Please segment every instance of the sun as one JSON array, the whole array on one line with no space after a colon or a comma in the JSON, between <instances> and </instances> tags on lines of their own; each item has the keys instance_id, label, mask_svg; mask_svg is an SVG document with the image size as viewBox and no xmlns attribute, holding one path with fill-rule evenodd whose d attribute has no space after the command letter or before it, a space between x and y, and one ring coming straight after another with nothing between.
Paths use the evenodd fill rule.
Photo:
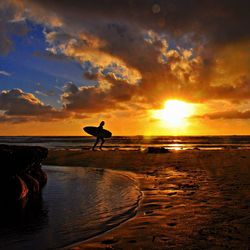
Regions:
<instances>
[{"instance_id":1,"label":"sun","mask_svg":"<svg viewBox=\"0 0 250 250\"><path fill-rule=\"evenodd\" d=\"M194 105L178 100L169 100L165 102L164 107L163 109L159 110L155 110L153 113L153 117L157 119L159 119L167 123L168 126L173 127L182 127L186 125L186 122L187 118L191 116L194 112Z\"/></svg>"}]
</instances>

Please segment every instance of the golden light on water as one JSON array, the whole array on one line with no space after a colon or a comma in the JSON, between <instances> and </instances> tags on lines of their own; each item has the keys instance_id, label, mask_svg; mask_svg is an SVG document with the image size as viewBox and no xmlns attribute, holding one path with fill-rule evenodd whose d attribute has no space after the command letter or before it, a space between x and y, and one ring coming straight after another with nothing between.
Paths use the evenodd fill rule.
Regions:
<instances>
[{"instance_id":1,"label":"golden light on water","mask_svg":"<svg viewBox=\"0 0 250 250\"><path fill-rule=\"evenodd\" d=\"M160 120L166 123L167 126L175 128L185 127L187 124L187 118L193 115L195 110L193 104L187 103L183 101L177 100L169 100L165 102L164 107L163 109L153 111L152 114L153 118L159 119Z\"/></svg>"}]
</instances>

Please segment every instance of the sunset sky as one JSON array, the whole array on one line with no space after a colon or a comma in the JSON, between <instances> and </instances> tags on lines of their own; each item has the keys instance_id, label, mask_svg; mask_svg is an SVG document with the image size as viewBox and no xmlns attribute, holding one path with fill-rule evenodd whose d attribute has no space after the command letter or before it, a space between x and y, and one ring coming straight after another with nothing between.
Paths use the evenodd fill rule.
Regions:
<instances>
[{"instance_id":1,"label":"sunset sky","mask_svg":"<svg viewBox=\"0 0 250 250\"><path fill-rule=\"evenodd\" d=\"M84 135L82 127L89 125L98 126L101 120L106 121L105 127L117 135L231 135L250 134L250 5L248 0L131 0L124 1L110 0L92 0L88 1L66 0L59 1L47 0L0 0L0 135Z\"/></svg>"}]
</instances>

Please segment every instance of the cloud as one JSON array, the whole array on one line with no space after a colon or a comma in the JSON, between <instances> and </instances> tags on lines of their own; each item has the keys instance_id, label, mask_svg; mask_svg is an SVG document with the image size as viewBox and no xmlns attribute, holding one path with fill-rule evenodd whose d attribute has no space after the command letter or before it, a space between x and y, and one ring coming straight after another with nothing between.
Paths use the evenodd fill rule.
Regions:
<instances>
[{"instance_id":1,"label":"cloud","mask_svg":"<svg viewBox=\"0 0 250 250\"><path fill-rule=\"evenodd\" d=\"M156 13L152 11L152 1L130 1L129 3L113 1L94 1L81 3L64 1L59 3L32 1L29 8L49 10L61 20L62 29L46 32L46 38L50 46L48 50L56 55L62 54L79 61L83 66L87 61L91 65L88 69L83 67L83 74L86 79L97 80L107 69L116 75L131 82L141 81L139 92L132 92L131 96L140 94L145 101L152 103L152 106L158 106L165 99L173 97L194 101L203 101L215 98L228 98L235 99L243 95L243 90L234 96L235 90L234 83L237 78L250 74L246 70L236 73L231 77L232 70L225 71L225 67L219 64L229 64L232 60L230 54L236 54L240 45L234 46L227 55L223 54L224 46L249 39L249 33L242 26L248 23L244 7L248 6L246 1L240 0L237 4L226 1L207 1L199 2L190 0L186 2L180 1L159 1L160 11ZM243 56L237 58L243 63ZM99 99L100 93L95 91ZM110 67L110 65L117 65L117 67ZM122 70L117 72L117 68Z\"/></svg>"},{"instance_id":2,"label":"cloud","mask_svg":"<svg viewBox=\"0 0 250 250\"><path fill-rule=\"evenodd\" d=\"M28 122L29 120L28 118L22 117L13 117L4 115L0 115L0 123L14 123L12 124L21 123Z\"/></svg>"},{"instance_id":3,"label":"cloud","mask_svg":"<svg viewBox=\"0 0 250 250\"><path fill-rule=\"evenodd\" d=\"M138 92L132 91L130 99L135 95L139 94L144 96L146 101L147 100L153 103L165 98L176 89L179 90L184 81L194 82L197 74L194 69L201 64L199 58L195 57L191 58L192 51L184 49L168 49L168 43L166 37L157 34L153 32L147 32L136 29L126 29L122 31L124 35L134 38L133 42L120 36L119 29L119 25L114 25L107 28L106 34L109 39L110 44L98 49L94 48L90 51L86 51L77 41L64 43L55 43L56 47L64 48L62 52L81 61L85 72L84 77L88 79L95 80L102 78L99 87L103 87L105 78L112 74L118 79L126 81L130 84L136 84L140 83L140 90ZM112 34L114 28L115 34Z\"/></svg>"},{"instance_id":4,"label":"cloud","mask_svg":"<svg viewBox=\"0 0 250 250\"><path fill-rule=\"evenodd\" d=\"M136 85L132 85L123 80L116 79L113 75L108 75L110 76L105 77L104 81L108 81L109 87L105 88L102 88L98 86L84 87L77 87L75 84L71 83L66 84L64 88L64 92L61 98L64 105L65 110L73 112L80 112L78 111L89 113L105 112L109 110L123 109L126 104L130 101L136 91L138 87Z\"/></svg>"},{"instance_id":5,"label":"cloud","mask_svg":"<svg viewBox=\"0 0 250 250\"><path fill-rule=\"evenodd\" d=\"M10 73L6 71L0 70L0 75L7 76L11 76L11 74Z\"/></svg>"},{"instance_id":6,"label":"cloud","mask_svg":"<svg viewBox=\"0 0 250 250\"><path fill-rule=\"evenodd\" d=\"M64 105L64 112L84 112L89 113L108 112L112 110L124 109L130 105L138 107L159 108L166 99L177 98L193 102L208 102L212 100L228 100L234 103L250 99L250 87L249 57L247 51L249 51L250 33L246 27L250 27L248 11L250 3L246 0L230 1L205 0L201 1L189 0L185 1L179 0L157 1L157 3L147 0L118 1L110 0L74 1L26 0L21 2L21 7L14 1L9 1L18 14L23 9L22 15L34 22L41 23L46 27L44 33L48 45L47 52L48 57L60 59L70 58L79 62L82 66L84 79L96 81L96 86L78 86L73 83L66 84L61 99ZM47 110L52 113L53 108L44 104L35 104L39 110Z\"/></svg>"},{"instance_id":7,"label":"cloud","mask_svg":"<svg viewBox=\"0 0 250 250\"><path fill-rule=\"evenodd\" d=\"M4 0L0 2L0 17L1 15L0 22L0 55L4 55L9 53L13 48L13 44L11 39L11 35L15 34L16 35L25 35L28 31L26 23L22 20L24 20L22 16L24 10L21 2L15 1L6 1Z\"/></svg>"},{"instance_id":8,"label":"cloud","mask_svg":"<svg viewBox=\"0 0 250 250\"><path fill-rule=\"evenodd\" d=\"M231 111L215 112L206 114L201 116L197 116L196 118L216 119L250 119L250 110L249 110L242 112L235 110L229 110Z\"/></svg>"},{"instance_id":9,"label":"cloud","mask_svg":"<svg viewBox=\"0 0 250 250\"><path fill-rule=\"evenodd\" d=\"M84 72L85 77L90 80L95 80L99 74L105 75L109 72L115 73L116 77L124 78L128 79L132 83L138 81L141 77L138 71L126 64L122 58L116 55L116 53L113 54L105 48L109 46L103 38L104 37L99 37L95 34L91 34L87 32L81 31L76 32L74 35L70 35L62 32L63 31L57 32L53 31L51 32L45 32L46 39L50 46L47 50L53 55L57 57L62 55L66 55L67 57L73 59L73 58L81 64ZM122 45L122 41L120 44Z\"/></svg>"},{"instance_id":10,"label":"cloud","mask_svg":"<svg viewBox=\"0 0 250 250\"><path fill-rule=\"evenodd\" d=\"M240 77L239 79L235 79L237 80L231 84L226 84L218 86L210 86L208 90L209 91L210 99L224 99L228 100L237 101L239 102L245 100L249 100L250 98L250 78L246 77Z\"/></svg>"},{"instance_id":11,"label":"cloud","mask_svg":"<svg viewBox=\"0 0 250 250\"><path fill-rule=\"evenodd\" d=\"M52 1L47 0L41 1L29 1L29 6L37 9L48 10L56 15L64 22L73 22L90 23L95 21L100 22L100 20L107 21L119 20L123 22L129 22L147 29L153 29L159 31L167 31L177 36L189 32L201 33L206 35L215 42L229 42L247 37L249 37L249 33L245 27L249 26L248 10L249 4L248 0L228 1L224 0L220 1L212 0L206 0L202 1L190 0L184 2L180 0L158 1L159 11L155 13L154 8L155 3L149 0L120 1L110 0L74 1ZM122 28L119 34L123 34Z\"/></svg>"},{"instance_id":12,"label":"cloud","mask_svg":"<svg viewBox=\"0 0 250 250\"><path fill-rule=\"evenodd\" d=\"M70 115L62 111L55 110L52 106L44 104L32 94L23 92L21 89L13 89L11 90L7 90L1 91L0 96L0 110L4 113L1 117L1 121L12 121L14 122L32 120L47 121L61 119L65 118Z\"/></svg>"}]
</instances>

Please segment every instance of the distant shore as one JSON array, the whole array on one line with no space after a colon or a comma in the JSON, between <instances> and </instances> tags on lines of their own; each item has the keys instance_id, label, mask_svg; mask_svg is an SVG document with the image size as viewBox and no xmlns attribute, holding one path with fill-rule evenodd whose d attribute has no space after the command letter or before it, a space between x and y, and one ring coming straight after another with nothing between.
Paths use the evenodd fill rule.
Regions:
<instances>
[{"instance_id":1,"label":"distant shore","mask_svg":"<svg viewBox=\"0 0 250 250\"><path fill-rule=\"evenodd\" d=\"M162 154L148 154L136 151L88 151L50 150L48 157L44 164L50 165L107 168L132 172L139 181L144 196L137 214L134 218L114 229L100 236L78 244L70 249L175 249L191 249L220 248L247 249L249 245L250 199L249 187L250 183L250 150L195 151L197 150L178 151Z\"/></svg>"}]
</instances>

